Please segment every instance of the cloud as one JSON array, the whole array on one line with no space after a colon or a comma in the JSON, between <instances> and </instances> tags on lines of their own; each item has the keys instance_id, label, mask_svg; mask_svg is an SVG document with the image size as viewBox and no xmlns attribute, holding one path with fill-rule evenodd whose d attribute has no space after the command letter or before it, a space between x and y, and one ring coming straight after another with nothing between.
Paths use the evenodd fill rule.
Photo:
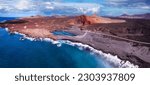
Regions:
<instances>
[{"instance_id":1,"label":"cloud","mask_svg":"<svg viewBox=\"0 0 150 85\"><path fill-rule=\"evenodd\" d=\"M6 10L4 11L8 12L22 10L29 10L30 8L30 11L33 7L32 1L31 3L30 0L18 0L20 1L16 0L12 0L8 1L9 0L6 1L0 0L1 4L0 2L0 12L2 10Z\"/></svg>"},{"instance_id":2,"label":"cloud","mask_svg":"<svg viewBox=\"0 0 150 85\"><path fill-rule=\"evenodd\" d=\"M144 8L143 6L145 6L150 5L150 4L147 3L147 0L105 0L105 4L104 5L112 7L124 7L128 8L129 7L134 7L132 8L137 7L139 7L140 4L141 8ZM146 8L147 8L146 6L145 9Z\"/></svg>"},{"instance_id":3,"label":"cloud","mask_svg":"<svg viewBox=\"0 0 150 85\"><path fill-rule=\"evenodd\" d=\"M131 5L130 5L127 7L134 8L145 9L146 10L150 9L150 5L147 4L143 2L138 2L140 3L135 3Z\"/></svg>"},{"instance_id":4,"label":"cloud","mask_svg":"<svg viewBox=\"0 0 150 85\"><path fill-rule=\"evenodd\" d=\"M115 16L122 15L124 13L130 14L149 13L150 11L150 1L148 0L105 0L102 4L103 6L101 8L101 14L106 15L111 15Z\"/></svg>"},{"instance_id":5,"label":"cloud","mask_svg":"<svg viewBox=\"0 0 150 85\"><path fill-rule=\"evenodd\" d=\"M44 2L47 4L47 8L48 8L52 9L50 8L57 9L63 9L61 10L70 9L74 9L78 11L76 12L81 12L85 14L89 12L94 13L98 12L100 8L101 7L97 4L91 3L66 3L52 2L50 4L50 1L48 5L48 2Z\"/></svg>"},{"instance_id":6,"label":"cloud","mask_svg":"<svg viewBox=\"0 0 150 85\"><path fill-rule=\"evenodd\" d=\"M127 0L105 0L108 2L114 2L119 3L129 1Z\"/></svg>"},{"instance_id":7,"label":"cloud","mask_svg":"<svg viewBox=\"0 0 150 85\"><path fill-rule=\"evenodd\" d=\"M150 6L142 6L141 9L149 9L150 11Z\"/></svg>"},{"instance_id":8,"label":"cloud","mask_svg":"<svg viewBox=\"0 0 150 85\"><path fill-rule=\"evenodd\" d=\"M35 15L41 15L50 14L48 15L53 14L65 14L66 12L66 16L68 14L87 14L91 13L90 14L99 12L100 8L100 5L95 3L87 3L71 2L67 3L54 1L53 2L48 0L44 1L46 0L40 0L36 1L32 0L14 0L6 1L0 0L1 1L0 5L0 9L1 15L4 14L9 13L13 14L14 13L18 13L18 15L21 13L35 13Z\"/></svg>"},{"instance_id":9,"label":"cloud","mask_svg":"<svg viewBox=\"0 0 150 85\"><path fill-rule=\"evenodd\" d=\"M15 8L19 10L28 10L28 9L33 7L33 5L30 0L20 0L15 4L17 5L14 5Z\"/></svg>"},{"instance_id":10,"label":"cloud","mask_svg":"<svg viewBox=\"0 0 150 85\"><path fill-rule=\"evenodd\" d=\"M116 6L128 4L126 2L129 0L105 0L106 5L109 5Z\"/></svg>"},{"instance_id":11,"label":"cloud","mask_svg":"<svg viewBox=\"0 0 150 85\"><path fill-rule=\"evenodd\" d=\"M24 15L22 16L28 15L26 16L35 15L53 15L57 14L64 15L71 15L86 14L90 14L99 13L103 15L120 15L123 13L141 13L150 12L150 1L148 0L0 0L0 16L20 16Z\"/></svg>"}]
</instances>

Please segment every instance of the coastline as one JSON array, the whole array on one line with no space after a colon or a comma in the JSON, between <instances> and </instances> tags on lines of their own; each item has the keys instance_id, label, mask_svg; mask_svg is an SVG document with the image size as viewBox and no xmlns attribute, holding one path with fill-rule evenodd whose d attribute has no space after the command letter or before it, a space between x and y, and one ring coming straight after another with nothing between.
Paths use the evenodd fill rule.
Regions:
<instances>
[{"instance_id":1,"label":"coastline","mask_svg":"<svg viewBox=\"0 0 150 85\"><path fill-rule=\"evenodd\" d=\"M76 42L88 45L89 46L101 51L107 54L109 54L109 53L114 56L117 55L119 59L123 60L122 64L124 61L128 61L142 68L149 68L150 66L150 53L149 46L150 48L150 43L147 39L147 43L145 40L148 36L149 32L146 30L148 30L147 25L149 21L145 21L146 26L143 26L143 23L137 23L141 20L127 20L111 19L96 16L92 16L80 15L82 16L66 17L39 17L33 16L33 17L17 19L18 20L7 21L3 23L0 23L0 26L5 28L7 27L8 28L10 32L14 33L15 32L25 34L28 38L32 37L33 38L40 39L49 38L55 40L68 40L72 42ZM69 33L69 32L74 34L77 36L73 36L67 35L68 36L60 35L56 35L52 33L55 31L65 31ZM131 24L134 23L134 25L138 25L143 27L136 29L139 31L134 31L135 27ZM133 34L131 33L129 32L133 32ZM127 37L130 36L132 37Z\"/></svg>"},{"instance_id":2,"label":"coastline","mask_svg":"<svg viewBox=\"0 0 150 85\"><path fill-rule=\"evenodd\" d=\"M119 68L117 67L122 68L136 68L140 67L138 65L134 65L134 64L127 60L127 61L122 60L116 55L111 55L110 53L106 53L100 50L98 50L86 44L85 44L78 42L74 42L67 40L54 40L50 38L38 38L30 37L25 34L17 32L12 32L15 34L24 36L22 37L31 41L44 41L49 42L53 44L56 44L59 48L61 45L62 44L67 44L73 46L75 46L80 49L84 50L88 49L88 51L93 53L99 56L96 57L98 57L102 56L102 58L106 60L108 62L112 64L116 67ZM4 29L8 32L9 32L9 29L7 28Z\"/></svg>"},{"instance_id":3,"label":"coastline","mask_svg":"<svg viewBox=\"0 0 150 85\"><path fill-rule=\"evenodd\" d=\"M139 51L134 51L134 49L135 49L139 48L138 49L147 48L147 47L143 47L143 46L141 47L141 48L132 46L132 44L128 42L125 41L115 40L109 38L107 39L108 38L98 37L97 39L93 40L93 36L91 40L91 36L90 38L88 33L87 35L89 36L87 37L86 35L86 37L79 39L81 38L64 37L60 36L59 35L60 39L67 40L74 42L80 42L80 43L89 45L89 46L101 51L104 53L109 54L113 55L111 56L113 57L117 55L120 60L124 61L128 61L134 64L139 66L140 68L144 68L149 67L149 63L146 62L139 58L143 57L142 58L145 56L138 57L140 56L133 56L129 54L133 52L138 53L138 52ZM133 49L130 50L126 49L124 48L129 47ZM92 40L92 42L90 41ZM140 54L136 54L138 55ZM122 47L123 46L125 47ZM130 56L127 56L128 55Z\"/></svg>"}]
</instances>

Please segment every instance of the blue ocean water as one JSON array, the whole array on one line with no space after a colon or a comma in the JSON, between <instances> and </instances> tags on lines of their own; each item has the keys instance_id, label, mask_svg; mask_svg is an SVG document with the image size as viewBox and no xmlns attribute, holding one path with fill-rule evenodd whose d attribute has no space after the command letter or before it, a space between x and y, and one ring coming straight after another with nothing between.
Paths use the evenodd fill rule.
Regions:
<instances>
[{"instance_id":1,"label":"blue ocean water","mask_svg":"<svg viewBox=\"0 0 150 85\"><path fill-rule=\"evenodd\" d=\"M69 32L58 30L53 32L51 32L55 35L59 35L70 36L77 36L74 34Z\"/></svg>"},{"instance_id":2,"label":"blue ocean water","mask_svg":"<svg viewBox=\"0 0 150 85\"><path fill-rule=\"evenodd\" d=\"M10 20L18 19L15 17L0 17L0 22L2 22L8 20L6 21Z\"/></svg>"},{"instance_id":3,"label":"blue ocean water","mask_svg":"<svg viewBox=\"0 0 150 85\"><path fill-rule=\"evenodd\" d=\"M59 47L55 44L50 43L52 42L40 41L31 41L27 39L23 40L19 40L24 36L16 34L11 34L4 29L1 29L0 27L0 67L3 68L94 68L98 67L99 68L112 67L111 65L107 64L106 65L107 61L106 61L99 56L93 54L92 55L90 51L86 50L80 50L78 47L69 45L67 44L63 44Z\"/></svg>"}]
</instances>

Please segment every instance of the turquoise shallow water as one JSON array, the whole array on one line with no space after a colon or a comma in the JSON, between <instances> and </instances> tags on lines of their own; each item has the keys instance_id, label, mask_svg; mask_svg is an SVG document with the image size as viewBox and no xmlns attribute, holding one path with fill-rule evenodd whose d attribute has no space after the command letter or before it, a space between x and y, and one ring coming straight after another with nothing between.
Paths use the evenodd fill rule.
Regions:
<instances>
[{"instance_id":1,"label":"turquoise shallow water","mask_svg":"<svg viewBox=\"0 0 150 85\"><path fill-rule=\"evenodd\" d=\"M23 36L16 34L11 34L4 29L0 29L0 67L8 68L27 68L25 67L34 68L93 68L100 67L98 68L113 67L110 65L103 59L101 57L91 53L89 50L82 50L75 46L73 46L66 44L62 44L61 46L57 46L57 45L47 41L31 41L27 39L21 40L21 39Z\"/></svg>"},{"instance_id":2,"label":"turquoise shallow water","mask_svg":"<svg viewBox=\"0 0 150 85\"><path fill-rule=\"evenodd\" d=\"M59 35L70 36L77 36L74 34L69 32L58 30L53 32L51 32L55 35Z\"/></svg>"}]
</instances>

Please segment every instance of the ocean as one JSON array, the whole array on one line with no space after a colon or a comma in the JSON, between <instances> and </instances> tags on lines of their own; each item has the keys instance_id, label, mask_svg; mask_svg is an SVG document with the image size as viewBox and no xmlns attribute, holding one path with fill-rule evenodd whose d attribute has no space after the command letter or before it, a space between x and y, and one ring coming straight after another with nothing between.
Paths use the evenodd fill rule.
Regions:
<instances>
[{"instance_id":1,"label":"ocean","mask_svg":"<svg viewBox=\"0 0 150 85\"><path fill-rule=\"evenodd\" d=\"M49 39L41 39L35 40L31 38L26 38L25 36L18 34L13 33L9 33L6 29L0 29L0 68L108 68L117 67L121 66L119 65L121 60L118 59L118 61L113 59L112 58L112 62L109 58L107 58L103 56L108 54L101 55L97 53L95 53L91 50L85 47L78 45L74 45L66 43L66 41L61 41L63 40L58 41L54 41ZM14 18L0 18L0 21L16 19ZM128 64L124 64L124 66L134 66L127 63ZM64 34L64 32L62 33L55 33L58 34ZM69 35L68 32L67 35ZM117 65L116 63L117 61Z\"/></svg>"}]
</instances>

